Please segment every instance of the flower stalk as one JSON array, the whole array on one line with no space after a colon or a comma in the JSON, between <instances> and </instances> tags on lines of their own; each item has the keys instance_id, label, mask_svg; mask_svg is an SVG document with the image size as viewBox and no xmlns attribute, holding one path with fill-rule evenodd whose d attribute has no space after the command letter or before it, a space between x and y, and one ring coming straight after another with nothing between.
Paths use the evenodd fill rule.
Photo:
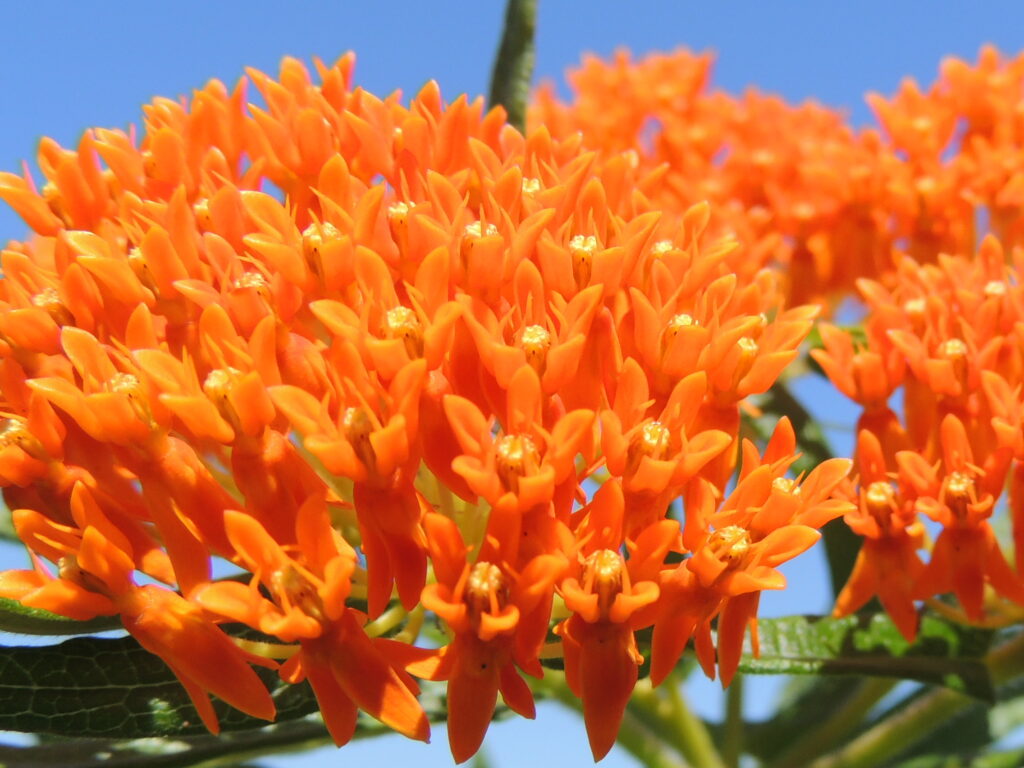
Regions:
<instances>
[{"instance_id":1,"label":"flower stalk","mask_svg":"<svg viewBox=\"0 0 1024 768\"><path fill-rule=\"evenodd\" d=\"M535 63L535 37L538 0L508 0L500 46L493 66L489 102L493 106L502 106L506 111L509 123L525 133L527 104Z\"/></svg>"}]
</instances>

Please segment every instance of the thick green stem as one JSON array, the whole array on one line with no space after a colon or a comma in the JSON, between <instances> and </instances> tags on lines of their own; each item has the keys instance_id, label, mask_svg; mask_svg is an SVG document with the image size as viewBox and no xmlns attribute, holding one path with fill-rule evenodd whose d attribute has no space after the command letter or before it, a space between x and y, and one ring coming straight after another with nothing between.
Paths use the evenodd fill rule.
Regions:
<instances>
[{"instance_id":1,"label":"thick green stem","mask_svg":"<svg viewBox=\"0 0 1024 768\"><path fill-rule=\"evenodd\" d=\"M842 748L811 763L809 768L869 768L886 763L976 704L976 700L943 687L921 697L868 730ZM1024 634L989 652L987 659L994 685L998 685L1024 675Z\"/></svg>"},{"instance_id":2,"label":"thick green stem","mask_svg":"<svg viewBox=\"0 0 1024 768\"><path fill-rule=\"evenodd\" d=\"M681 692L681 681L674 674L657 690L651 688L649 680L640 681L635 689L628 710L666 743L679 752L689 764L701 768L726 768L726 764L716 749L710 734L702 721L689 709Z\"/></svg>"},{"instance_id":3,"label":"thick green stem","mask_svg":"<svg viewBox=\"0 0 1024 768\"><path fill-rule=\"evenodd\" d=\"M537 0L508 0L502 39L492 74L490 94L490 106L501 105L506 109L509 123L525 133L527 101L535 63L535 45L534 41L536 22Z\"/></svg>"},{"instance_id":4,"label":"thick green stem","mask_svg":"<svg viewBox=\"0 0 1024 768\"><path fill-rule=\"evenodd\" d=\"M642 765L648 768L688 768L687 764L675 758L664 746L660 738L660 734L647 728L641 723L627 710L624 716L617 740L624 748L638 759Z\"/></svg>"},{"instance_id":5,"label":"thick green stem","mask_svg":"<svg viewBox=\"0 0 1024 768\"><path fill-rule=\"evenodd\" d=\"M790 766L805 765L839 743L849 734L854 731L868 713L895 685L895 680L879 678L871 678L861 682L858 686L834 712L823 722L807 729L804 736L794 742L783 752L769 764L768 768L786 768Z\"/></svg>"},{"instance_id":6,"label":"thick green stem","mask_svg":"<svg viewBox=\"0 0 1024 768\"><path fill-rule=\"evenodd\" d=\"M744 726L743 715L743 676L737 673L726 692L726 709L721 749L723 760L728 768L739 768L741 757L743 753Z\"/></svg>"},{"instance_id":7,"label":"thick green stem","mask_svg":"<svg viewBox=\"0 0 1024 768\"><path fill-rule=\"evenodd\" d=\"M882 765L937 729L948 720L975 701L963 695L947 689L938 689L912 702L906 707L852 741L840 750L824 756L812 763L810 768L865 768Z\"/></svg>"}]
</instances>

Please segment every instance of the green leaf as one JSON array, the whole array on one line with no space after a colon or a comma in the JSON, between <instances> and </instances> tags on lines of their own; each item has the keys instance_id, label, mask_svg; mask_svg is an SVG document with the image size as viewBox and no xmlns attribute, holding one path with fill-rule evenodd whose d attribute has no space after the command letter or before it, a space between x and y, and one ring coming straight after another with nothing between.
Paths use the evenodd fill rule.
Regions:
<instances>
[{"instance_id":1,"label":"green leaf","mask_svg":"<svg viewBox=\"0 0 1024 768\"><path fill-rule=\"evenodd\" d=\"M993 707L983 702L976 702L952 715L940 728L914 739L907 739L906 749L901 756L904 761L938 755L964 755L981 753L991 745L1007 737L1024 722L1024 678L1016 677L1000 684L996 688L997 704ZM861 732L868 730L911 707L918 706L918 702L929 693L928 688L920 688L875 713L861 728ZM999 631L993 641L994 647L1006 639L1007 632Z\"/></svg>"},{"instance_id":2,"label":"green leaf","mask_svg":"<svg viewBox=\"0 0 1024 768\"><path fill-rule=\"evenodd\" d=\"M87 621L78 621L40 609L26 607L17 601L0 597L0 631L18 634L39 635L73 635L90 634L104 631L120 629L122 625L118 616L103 616Z\"/></svg>"},{"instance_id":3,"label":"green leaf","mask_svg":"<svg viewBox=\"0 0 1024 768\"><path fill-rule=\"evenodd\" d=\"M876 676L897 678L944 686L986 701L994 701L995 694L988 667L981 658L987 649L991 639L991 632L952 624L932 616L923 617L918 638L913 645L909 645L886 615L876 614L871 616L852 616L841 619L794 617L759 620L760 656L745 655L740 667L743 672L758 674L815 674Z\"/></svg>"},{"instance_id":4,"label":"green leaf","mask_svg":"<svg viewBox=\"0 0 1024 768\"><path fill-rule=\"evenodd\" d=\"M164 662L139 646L132 637L116 638L76 638L53 646L37 647L9 647L0 649L0 730L55 734L78 737L131 738L196 734L206 732L186 693ZM308 685L286 685L272 670L256 669L273 695L278 711L278 721L286 721L317 711L315 699ZM265 721L252 718L215 699L213 703L224 731L253 729L268 725Z\"/></svg>"}]
</instances>

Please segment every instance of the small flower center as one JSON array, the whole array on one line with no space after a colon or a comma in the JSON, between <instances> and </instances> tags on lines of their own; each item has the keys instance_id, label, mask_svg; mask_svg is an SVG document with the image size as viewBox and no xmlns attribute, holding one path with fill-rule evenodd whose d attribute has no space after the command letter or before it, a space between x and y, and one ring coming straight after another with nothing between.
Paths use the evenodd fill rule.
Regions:
<instances>
[{"instance_id":1,"label":"small flower center","mask_svg":"<svg viewBox=\"0 0 1024 768\"><path fill-rule=\"evenodd\" d=\"M648 457L654 460L664 460L669 454L671 450L671 432L665 425L658 421L652 421L643 425L632 437L627 454L627 468L625 474L629 475L636 471L644 457Z\"/></svg>"},{"instance_id":2,"label":"small flower center","mask_svg":"<svg viewBox=\"0 0 1024 768\"><path fill-rule=\"evenodd\" d=\"M58 187L53 182L48 182L41 188L41 195L52 213L59 218L67 225L69 222L62 199L62 195Z\"/></svg>"},{"instance_id":3,"label":"small flower center","mask_svg":"<svg viewBox=\"0 0 1024 768\"><path fill-rule=\"evenodd\" d=\"M904 301L903 310L909 319L913 322L915 326L920 326L924 321L926 310L926 301L922 298L915 298Z\"/></svg>"},{"instance_id":4,"label":"small flower center","mask_svg":"<svg viewBox=\"0 0 1024 768\"><path fill-rule=\"evenodd\" d=\"M581 289L589 284L591 278L593 266L593 259L598 247L597 239L593 236L576 235L570 240L569 249L572 261L573 274L577 287Z\"/></svg>"},{"instance_id":5,"label":"small flower center","mask_svg":"<svg viewBox=\"0 0 1024 768\"><path fill-rule=\"evenodd\" d=\"M895 499L895 491L890 483L883 481L875 481L870 484L865 491L864 495L865 501L870 511L874 514L883 513L887 513L891 507Z\"/></svg>"},{"instance_id":6,"label":"small flower center","mask_svg":"<svg viewBox=\"0 0 1024 768\"><path fill-rule=\"evenodd\" d=\"M665 326L661 339L661 352L663 356L666 353L676 338L685 329L699 325L696 319L688 313L681 313L673 316Z\"/></svg>"},{"instance_id":7,"label":"small flower center","mask_svg":"<svg viewBox=\"0 0 1024 768\"><path fill-rule=\"evenodd\" d=\"M137 376L129 373L117 373L107 381L104 388L109 392L121 394L128 398L130 404L137 418L146 423L153 423L152 415L143 385Z\"/></svg>"},{"instance_id":8,"label":"small flower center","mask_svg":"<svg viewBox=\"0 0 1024 768\"><path fill-rule=\"evenodd\" d=\"M466 225L464 229L464 237L470 240L482 238L486 236L493 236L498 234L498 229L494 224L488 223L485 228L479 220Z\"/></svg>"},{"instance_id":9,"label":"small flower center","mask_svg":"<svg viewBox=\"0 0 1024 768\"><path fill-rule=\"evenodd\" d=\"M237 430L240 424L238 415L231 403L229 397L241 376L241 371L231 367L212 370L207 376L202 387L205 394L214 404L223 418Z\"/></svg>"},{"instance_id":10,"label":"small flower center","mask_svg":"<svg viewBox=\"0 0 1024 768\"><path fill-rule=\"evenodd\" d=\"M772 483L772 488L786 494L793 495L799 495L801 490L796 481L792 479L783 477L776 477Z\"/></svg>"},{"instance_id":11,"label":"small flower center","mask_svg":"<svg viewBox=\"0 0 1024 768\"><path fill-rule=\"evenodd\" d=\"M544 372L547 354L551 344L551 335L546 329L538 325L531 325L524 328L521 335L520 344L526 355L528 364L541 376Z\"/></svg>"},{"instance_id":12,"label":"small flower center","mask_svg":"<svg viewBox=\"0 0 1024 768\"><path fill-rule=\"evenodd\" d=\"M541 190L541 183L539 179L535 178L524 178L522 181L522 193L529 195L533 195L537 193Z\"/></svg>"},{"instance_id":13,"label":"small flower center","mask_svg":"<svg viewBox=\"0 0 1024 768\"><path fill-rule=\"evenodd\" d=\"M75 555L69 554L59 559L57 563L58 575L60 579L73 583L90 592L109 596L109 590L106 584L101 580L81 567Z\"/></svg>"},{"instance_id":14,"label":"small flower center","mask_svg":"<svg viewBox=\"0 0 1024 768\"><path fill-rule=\"evenodd\" d=\"M738 339L734 360L735 362L731 377L731 384L730 389L734 391L739 387L742 380L751 370L757 358L759 351L759 346L755 339L749 336L745 336Z\"/></svg>"},{"instance_id":15,"label":"small flower center","mask_svg":"<svg viewBox=\"0 0 1024 768\"><path fill-rule=\"evenodd\" d=\"M969 349L965 342L957 338L953 338L947 340L940 344L937 353L940 358L950 361L952 364L955 377L962 387L966 385L967 381Z\"/></svg>"},{"instance_id":16,"label":"small flower center","mask_svg":"<svg viewBox=\"0 0 1024 768\"><path fill-rule=\"evenodd\" d=\"M370 440L370 436L373 431L373 423L369 413L362 407L350 407L345 410L342 420L342 428L344 435L353 448L357 456L371 473L376 467L376 458L374 449Z\"/></svg>"},{"instance_id":17,"label":"small flower center","mask_svg":"<svg viewBox=\"0 0 1024 768\"><path fill-rule=\"evenodd\" d=\"M319 622L326 622L323 602L314 584L294 566L290 564L272 574L269 586L284 609L295 608L311 618Z\"/></svg>"},{"instance_id":18,"label":"small flower center","mask_svg":"<svg viewBox=\"0 0 1024 768\"><path fill-rule=\"evenodd\" d=\"M712 532L705 545L710 548L711 552L718 560L723 561L731 567L735 567L744 559L751 547L751 540L749 532L740 526L726 526Z\"/></svg>"},{"instance_id":19,"label":"small flower center","mask_svg":"<svg viewBox=\"0 0 1024 768\"><path fill-rule=\"evenodd\" d=\"M987 283L984 287L983 292L986 297L1001 297L1006 295L1007 291L1007 286L1005 282L996 280L994 280Z\"/></svg>"},{"instance_id":20,"label":"small flower center","mask_svg":"<svg viewBox=\"0 0 1024 768\"><path fill-rule=\"evenodd\" d=\"M17 447L34 458L45 459L47 455L41 443L29 430L26 421L16 417L10 417L0 420L0 447Z\"/></svg>"},{"instance_id":21,"label":"small flower center","mask_svg":"<svg viewBox=\"0 0 1024 768\"><path fill-rule=\"evenodd\" d=\"M397 223L404 222L405 218L411 210L411 205L403 201L399 201L387 207L387 215L388 219Z\"/></svg>"},{"instance_id":22,"label":"small flower center","mask_svg":"<svg viewBox=\"0 0 1024 768\"><path fill-rule=\"evenodd\" d=\"M673 316L668 323L665 331L673 337L679 333L682 329L693 326L698 325L697 321L689 314L685 313L681 313Z\"/></svg>"},{"instance_id":23,"label":"small flower center","mask_svg":"<svg viewBox=\"0 0 1024 768\"><path fill-rule=\"evenodd\" d=\"M56 288L49 286L31 297L31 303L35 306L45 310L58 326L74 325L74 319L70 312L61 299Z\"/></svg>"},{"instance_id":24,"label":"small flower center","mask_svg":"<svg viewBox=\"0 0 1024 768\"><path fill-rule=\"evenodd\" d=\"M651 248L652 254L656 257L661 257L669 253L676 248L672 240L665 239L655 242Z\"/></svg>"},{"instance_id":25,"label":"small flower center","mask_svg":"<svg viewBox=\"0 0 1024 768\"><path fill-rule=\"evenodd\" d=\"M609 549L602 549L591 554L583 562L583 583L584 589L598 596L598 605L601 618L607 619L616 596L622 591L625 577L625 565L620 553Z\"/></svg>"},{"instance_id":26,"label":"small flower center","mask_svg":"<svg viewBox=\"0 0 1024 768\"><path fill-rule=\"evenodd\" d=\"M479 621L480 616L485 612L493 614L499 613L507 604L509 595L508 585L502 572L498 566L485 561L479 561L472 566L466 584L464 595L464 600L471 618L474 622Z\"/></svg>"},{"instance_id":27,"label":"small flower center","mask_svg":"<svg viewBox=\"0 0 1024 768\"><path fill-rule=\"evenodd\" d=\"M385 319L385 334L388 339L401 339L410 359L417 359L423 356L424 348L423 330L418 317L414 311L404 306L399 306L387 311Z\"/></svg>"},{"instance_id":28,"label":"small flower center","mask_svg":"<svg viewBox=\"0 0 1024 768\"><path fill-rule=\"evenodd\" d=\"M319 224L311 224L302 232L302 239L303 255L310 270L316 277L323 277L324 272L321 251L325 242L340 238L341 232L332 224L326 222Z\"/></svg>"},{"instance_id":29,"label":"small flower center","mask_svg":"<svg viewBox=\"0 0 1024 768\"><path fill-rule=\"evenodd\" d=\"M155 294L158 293L156 283L154 277L141 249L138 246L130 248L127 255L127 260L130 267L135 275L141 283Z\"/></svg>"},{"instance_id":30,"label":"small flower center","mask_svg":"<svg viewBox=\"0 0 1024 768\"><path fill-rule=\"evenodd\" d=\"M883 481L874 481L863 492L863 501L864 507L883 531L888 532L892 521L892 515L896 510L896 491L890 483Z\"/></svg>"},{"instance_id":31,"label":"small flower center","mask_svg":"<svg viewBox=\"0 0 1024 768\"><path fill-rule=\"evenodd\" d=\"M412 204L402 201L398 201L388 206L386 213L389 227L393 241L404 252L407 239L409 214L413 206Z\"/></svg>"},{"instance_id":32,"label":"small flower center","mask_svg":"<svg viewBox=\"0 0 1024 768\"><path fill-rule=\"evenodd\" d=\"M142 396L141 383L137 376L127 373L117 373L107 381L106 387L110 392L121 393L125 394L130 397L138 397Z\"/></svg>"},{"instance_id":33,"label":"small flower center","mask_svg":"<svg viewBox=\"0 0 1024 768\"><path fill-rule=\"evenodd\" d=\"M526 435L507 435L500 438L495 444L496 458L496 472L504 488L511 493L519 493L519 478L536 473L540 465L540 455L532 439Z\"/></svg>"},{"instance_id":34,"label":"small flower center","mask_svg":"<svg viewBox=\"0 0 1024 768\"><path fill-rule=\"evenodd\" d=\"M193 207L193 211L198 227L204 231L209 231L212 227L213 222L208 198L201 198L194 203Z\"/></svg>"},{"instance_id":35,"label":"small flower center","mask_svg":"<svg viewBox=\"0 0 1024 768\"><path fill-rule=\"evenodd\" d=\"M941 356L946 359L953 360L966 357L969 351L965 342L957 338L953 338L943 342L939 347L938 351Z\"/></svg>"},{"instance_id":36,"label":"small flower center","mask_svg":"<svg viewBox=\"0 0 1024 768\"><path fill-rule=\"evenodd\" d=\"M966 473L958 472L953 472L946 477L943 486L943 501L958 520L966 519L971 504L976 500L975 485L974 479Z\"/></svg>"},{"instance_id":37,"label":"small flower center","mask_svg":"<svg viewBox=\"0 0 1024 768\"><path fill-rule=\"evenodd\" d=\"M266 294L269 284L266 277L261 273L257 271L246 271L237 279L233 282L233 288L237 290L246 289L252 289L262 295Z\"/></svg>"}]
</instances>

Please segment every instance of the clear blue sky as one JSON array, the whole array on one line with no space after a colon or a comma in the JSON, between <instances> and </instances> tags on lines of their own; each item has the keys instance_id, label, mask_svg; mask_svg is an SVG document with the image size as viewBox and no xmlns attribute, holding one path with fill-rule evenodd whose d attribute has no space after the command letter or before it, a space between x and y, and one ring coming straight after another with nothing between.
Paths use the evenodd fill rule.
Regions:
<instances>
[{"instance_id":1,"label":"clear blue sky","mask_svg":"<svg viewBox=\"0 0 1024 768\"><path fill-rule=\"evenodd\" d=\"M185 94L214 76L233 84L247 65L274 72L282 55L332 60L347 49L357 51L356 83L381 95L399 88L411 95L428 79L438 80L446 97L485 93L505 5L497 0L374 3L339 0L330 3L241 1L150 3L102 2L5 3L0 10L0 27L5 32L0 57L0 170L18 170L43 134L70 145L87 126L124 127L140 118L140 106L153 97ZM684 46L718 51L715 85L735 93L752 84L795 101L810 98L846 109L858 125L871 119L862 98L867 90L891 93L904 75L930 82L943 55L973 58L981 44L989 41L1014 54L1024 45L1024 4L1000 0L979 3L908 0L904 2L692 2L688 0L540 0L537 76L556 80L588 50L605 55L622 45L638 53ZM542 707L537 724L514 719L494 726L488 738L488 756L497 768L525 765L587 765L590 760L581 722L553 707ZM451 765L441 728L430 748L392 739L351 745L342 752L262 761L268 767L414 760L418 768ZM783 599L766 599L769 614L827 611L827 587L819 556L812 552L790 572L794 586ZM771 685L755 680L748 696L751 713L766 713ZM22 223L6 209L0 211L0 242L24 234ZM694 686L697 709L712 713L720 700L710 685ZM827 403L830 419L854 418L854 409L837 408L834 400ZM615 750L602 765L631 766L632 759Z\"/></svg>"}]
</instances>

